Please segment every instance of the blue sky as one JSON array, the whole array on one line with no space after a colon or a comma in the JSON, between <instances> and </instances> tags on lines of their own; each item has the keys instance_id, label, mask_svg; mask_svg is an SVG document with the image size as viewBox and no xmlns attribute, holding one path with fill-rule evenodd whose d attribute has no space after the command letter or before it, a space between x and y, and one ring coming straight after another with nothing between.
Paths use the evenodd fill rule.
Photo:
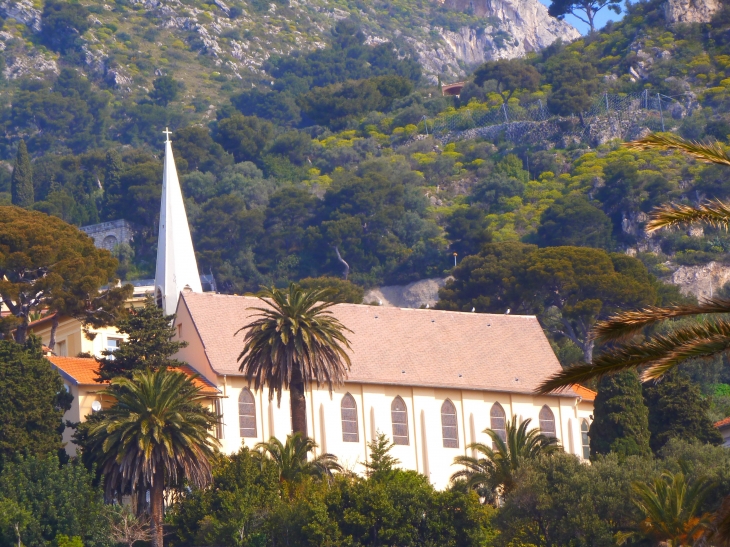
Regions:
<instances>
[{"instance_id":1,"label":"blue sky","mask_svg":"<svg viewBox=\"0 0 730 547\"><path fill-rule=\"evenodd\" d=\"M603 8L596 17L595 22L596 29L602 28L608 20L619 21L623 16L623 8L620 16L607 8ZM565 20L577 29L583 34L587 34L589 29L587 24L584 23L571 15L567 15ZM550 0L540 0L544 5L549 6L551 2Z\"/></svg>"}]
</instances>

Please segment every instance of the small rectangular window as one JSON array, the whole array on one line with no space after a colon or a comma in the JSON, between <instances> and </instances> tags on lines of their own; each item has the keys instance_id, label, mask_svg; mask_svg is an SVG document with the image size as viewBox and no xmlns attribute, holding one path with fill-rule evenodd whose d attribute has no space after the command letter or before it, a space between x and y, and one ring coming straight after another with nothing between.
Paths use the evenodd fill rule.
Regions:
<instances>
[{"instance_id":1,"label":"small rectangular window","mask_svg":"<svg viewBox=\"0 0 730 547\"><path fill-rule=\"evenodd\" d=\"M67 349L66 342L64 341L59 341L61 342L56 342L54 350L56 350L54 352L57 356L66 357L67 355Z\"/></svg>"}]
</instances>

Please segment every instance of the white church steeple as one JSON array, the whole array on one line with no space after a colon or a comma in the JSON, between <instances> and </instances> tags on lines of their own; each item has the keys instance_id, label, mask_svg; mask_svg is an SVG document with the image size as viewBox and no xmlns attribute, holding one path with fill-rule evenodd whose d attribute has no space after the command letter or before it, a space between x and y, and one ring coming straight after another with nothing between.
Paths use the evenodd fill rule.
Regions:
<instances>
[{"instance_id":1,"label":"white church steeple","mask_svg":"<svg viewBox=\"0 0 730 547\"><path fill-rule=\"evenodd\" d=\"M180 292L188 286L193 292L202 292L202 288L180 186L171 148L170 133L166 128L165 154L163 180L159 224L159 231L155 283L155 297L158 304L167 315L175 313Z\"/></svg>"}]
</instances>

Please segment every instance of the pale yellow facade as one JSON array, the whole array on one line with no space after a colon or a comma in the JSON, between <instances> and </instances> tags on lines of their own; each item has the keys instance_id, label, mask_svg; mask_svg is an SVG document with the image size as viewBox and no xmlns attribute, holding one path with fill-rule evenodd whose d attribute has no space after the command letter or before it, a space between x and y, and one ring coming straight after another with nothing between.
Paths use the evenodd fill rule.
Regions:
<instances>
[{"instance_id":1,"label":"pale yellow facade","mask_svg":"<svg viewBox=\"0 0 730 547\"><path fill-rule=\"evenodd\" d=\"M474 442L492 443L483 430L490 428L490 409L499 402L507 417L516 416L518 420L532 419L531 427L538 427L540 410L547 404L555 417L556 435L566 452L583 457L581 421L590 425L593 403L573 397L535 397L527 395L479 391L347 383L331 395L326 388L312 388L307 395L307 430L319 446L318 453L328 452L336 455L345 468L362 474L368 455L367 444L381 431L391 438L393 432L391 406L397 396L406 403L408 426L408 444L393 446L392 455L399 459L403 468L415 470L427 476L437 489L448 487L450 476L458 469L453 464L454 457L461 455L475 455L465 447ZM229 376L217 377L219 390L223 393L219 410L223 417L221 445L225 453L235 453L244 445L250 448L274 436L283 440L291 431L291 424L288 392L283 392L280 406L275 398L269 402L268 390L250 390L255 400L256 437L242 437L240 431L239 401L243 390L249 389L245 377ZM447 399L455 405L458 427L458 448L444 448L441 409ZM344 442L341 404L346 392L356 401L358 442Z\"/></svg>"},{"instance_id":2,"label":"pale yellow facade","mask_svg":"<svg viewBox=\"0 0 730 547\"><path fill-rule=\"evenodd\" d=\"M61 318L56 333L56 344L52 351L55 355L66 357L74 357L80 354L90 355L98 358L102 357L102 351L114 347L126 337L114 327L105 327L88 330L94 335L92 340L83 332L81 323L77 320L72 318ZM41 338L44 345L48 346L51 338L51 320L43 320L30 324L30 331Z\"/></svg>"}]
</instances>

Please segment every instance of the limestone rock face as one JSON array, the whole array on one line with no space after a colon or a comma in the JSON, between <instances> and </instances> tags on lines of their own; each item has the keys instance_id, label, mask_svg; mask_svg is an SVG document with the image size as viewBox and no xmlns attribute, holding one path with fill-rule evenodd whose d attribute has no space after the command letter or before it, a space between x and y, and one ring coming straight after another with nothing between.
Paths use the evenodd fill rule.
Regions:
<instances>
[{"instance_id":1,"label":"limestone rock face","mask_svg":"<svg viewBox=\"0 0 730 547\"><path fill-rule=\"evenodd\" d=\"M494 23L481 29L462 27L457 33L441 29L440 34L447 46L446 50L458 61L467 65L475 65L489 60L519 57L548 46L558 39L568 42L580 37L580 33L573 27L548 15L547 8L537 0L442 0L443 5L447 8L460 11L469 11Z\"/></svg>"},{"instance_id":2,"label":"limestone rock face","mask_svg":"<svg viewBox=\"0 0 730 547\"><path fill-rule=\"evenodd\" d=\"M406 285L400 285L384 286L372 289L365 294L363 302L368 304L381 302L385 306L391 306L405 308L417 308L428 305L432 308L438 300L438 291L445 283L447 279L438 278L417 281Z\"/></svg>"},{"instance_id":3,"label":"limestone rock face","mask_svg":"<svg viewBox=\"0 0 730 547\"><path fill-rule=\"evenodd\" d=\"M721 7L721 0L667 0L665 7L665 17L669 23L706 23L710 21L712 17Z\"/></svg>"},{"instance_id":4,"label":"limestone rock face","mask_svg":"<svg viewBox=\"0 0 730 547\"><path fill-rule=\"evenodd\" d=\"M721 288L730 281L730 267L713 261L705 265L689 266L681 266L672 274L671 279L672 283L679 286L681 292L686 295L691 294L695 296L700 300L711 297Z\"/></svg>"}]
</instances>

